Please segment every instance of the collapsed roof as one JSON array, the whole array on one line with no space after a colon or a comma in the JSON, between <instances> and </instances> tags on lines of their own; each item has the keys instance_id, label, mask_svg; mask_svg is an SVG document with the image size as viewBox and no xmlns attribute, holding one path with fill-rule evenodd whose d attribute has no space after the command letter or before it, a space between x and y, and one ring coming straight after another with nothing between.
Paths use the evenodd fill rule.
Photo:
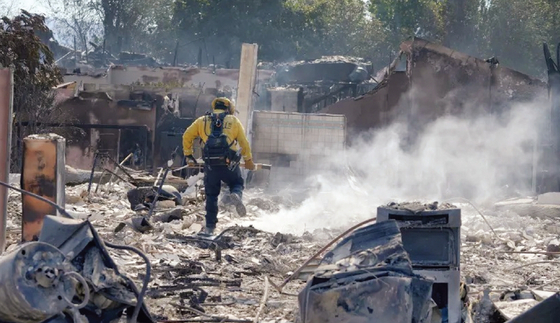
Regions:
<instances>
[{"instance_id":1,"label":"collapsed roof","mask_svg":"<svg viewBox=\"0 0 560 323\"><path fill-rule=\"evenodd\" d=\"M419 38L415 38L401 43L399 55L392 64L381 71L376 79L380 82L373 90L359 97L343 100L325 108L322 112L344 114L347 118L349 128L356 132L366 131L386 125L398 119L413 121L417 128L445 114L457 115L461 114L474 115L482 113L497 113L508 109L512 102L527 102L546 92L546 84L540 80L500 65L497 59L493 58L485 60L470 56ZM405 57L406 69L402 71L397 68Z\"/></svg>"}]
</instances>

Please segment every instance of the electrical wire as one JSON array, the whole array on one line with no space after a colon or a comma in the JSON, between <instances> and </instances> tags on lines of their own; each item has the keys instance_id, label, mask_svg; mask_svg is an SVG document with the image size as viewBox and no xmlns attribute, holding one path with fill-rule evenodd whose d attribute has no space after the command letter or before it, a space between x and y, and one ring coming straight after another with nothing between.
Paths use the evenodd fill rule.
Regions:
<instances>
[{"instance_id":1,"label":"electrical wire","mask_svg":"<svg viewBox=\"0 0 560 323\"><path fill-rule=\"evenodd\" d=\"M465 198L458 197L454 197L456 198L447 199L443 201L443 203L447 202L451 202L455 200L462 200L462 201L467 203L476 210L483 219L492 232L495 236L498 239L502 241L506 241L505 240L498 236L498 235L490 224L487 219L481 211L469 200Z\"/></svg>"},{"instance_id":2,"label":"electrical wire","mask_svg":"<svg viewBox=\"0 0 560 323\"><path fill-rule=\"evenodd\" d=\"M145 276L143 280L143 285L141 290L137 298L137 303L132 316L130 320L131 323L136 323L140 311L142 307L145 294L146 294L151 275L151 264L147 256L143 252L136 248L131 246L120 245L114 244L108 242L104 242L107 246L114 249L131 251L135 253L139 256L145 261L146 265L146 272Z\"/></svg>"},{"instance_id":3,"label":"electrical wire","mask_svg":"<svg viewBox=\"0 0 560 323\"><path fill-rule=\"evenodd\" d=\"M84 289L84 297L83 301L79 304L75 304L69 299L65 296L63 296L64 300L72 307L79 310L83 308L88 305L90 298L90 290L88 285L86 281L79 273L75 272L66 272L63 277L70 276L75 278L81 284Z\"/></svg>"},{"instance_id":4,"label":"electrical wire","mask_svg":"<svg viewBox=\"0 0 560 323\"><path fill-rule=\"evenodd\" d=\"M536 265L539 264L560 264L560 262L558 261L538 261L536 262L528 263L523 265L508 269L505 270L508 271L512 271L530 266Z\"/></svg>"},{"instance_id":5,"label":"electrical wire","mask_svg":"<svg viewBox=\"0 0 560 323\"><path fill-rule=\"evenodd\" d=\"M130 285L134 292L138 294L137 299L137 304L134 312L136 313L136 318L142 306L143 300L148 283L151 276L151 264L146 256L141 251L136 248L130 246L126 246L118 245L103 241L91 223L92 222L87 221L87 223L90 228L95 240L112 248L117 249L128 250L132 251L136 253L142 257L146 263L146 274L143 280L143 287L144 293L139 292L136 286L132 280L128 277L120 274L117 268L117 274L121 275ZM136 320L131 319L130 323L136 323Z\"/></svg>"},{"instance_id":6,"label":"electrical wire","mask_svg":"<svg viewBox=\"0 0 560 323\"><path fill-rule=\"evenodd\" d=\"M0 181L0 186L3 186L14 190L23 194L25 194L33 197L52 206L60 212L60 214L61 214L67 218L74 219L74 217L69 214L66 210L57 204L43 197L31 192L15 187L7 183Z\"/></svg>"},{"instance_id":7,"label":"electrical wire","mask_svg":"<svg viewBox=\"0 0 560 323\"><path fill-rule=\"evenodd\" d=\"M271 281L270 282L275 288L281 294L284 286L294 278L299 275L300 272L310 263L321 254L327 250L331 246L338 241L355 230L364 225L373 222L377 220L377 217L375 217L361 222L353 226L332 240L320 250L312 256L306 261L287 278L285 279L283 283L278 286Z\"/></svg>"}]
</instances>

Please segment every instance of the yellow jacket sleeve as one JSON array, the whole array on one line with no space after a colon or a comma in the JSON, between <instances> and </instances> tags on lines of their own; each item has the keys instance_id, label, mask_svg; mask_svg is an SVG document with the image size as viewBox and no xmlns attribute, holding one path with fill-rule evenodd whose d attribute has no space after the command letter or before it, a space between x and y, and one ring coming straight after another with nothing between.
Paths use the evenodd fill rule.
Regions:
<instances>
[{"instance_id":1,"label":"yellow jacket sleeve","mask_svg":"<svg viewBox=\"0 0 560 323\"><path fill-rule=\"evenodd\" d=\"M201 118L196 119L186 130L183 135L183 152L184 156L192 155L193 153L193 143L196 138L200 136L199 133L199 129L203 120L204 117L199 117Z\"/></svg>"},{"instance_id":2,"label":"yellow jacket sleeve","mask_svg":"<svg viewBox=\"0 0 560 323\"><path fill-rule=\"evenodd\" d=\"M236 138L242 151L241 152L244 160L251 160L252 158L252 154L251 149L249 143L245 134L245 130L241 122L236 117L236 130L237 128Z\"/></svg>"}]
</instances>

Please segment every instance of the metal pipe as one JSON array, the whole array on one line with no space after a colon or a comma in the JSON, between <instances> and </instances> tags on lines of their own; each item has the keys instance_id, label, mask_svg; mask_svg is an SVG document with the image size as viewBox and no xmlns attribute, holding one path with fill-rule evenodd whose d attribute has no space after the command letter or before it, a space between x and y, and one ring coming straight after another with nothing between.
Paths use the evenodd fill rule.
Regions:
<instances>
[{"instance_id":1,"label":"metal pipe","mask_svg":"<svg viewBox=\"0 0 560 323\"><path fill-rule=\"evenodd\" d=\"M136 181L132 175L122 166L116 161L108 154L106 155L110 161L114 163L116 167L120 169L125 175L127 175L131 181L131 182L135 182Z\"/></svg>"},{"instance_id":2,"label":"metal pipe","mask_svg":"<svg viewBox=\"0 0 560 323\"><path fill-rule=\"evenodd\" d=\"M160 168L158 174L154 183L153 186L157 186L161 175L163 171L163 168Z\"/></svg>"},{"instance_id":3,"label":"metal pipe","mask_svg":"<svg viewBox=\"0 0 560 323\"><path fill-rule=\"evenodd\" d=\"M120 165L123 166L125 162L133 156L133 153L130 153L126 158L121 161ZM110 178L108 185L112 185L113 179L114 176L112 175ZM115 174L117 174L119 169L120 168L117 168L114 173Z\"/></svg>"},{"instance_id":4,"label":"metal pipe","mask_svg":"<svg viewBox=\"0 0 560 323\"><path fill-rule=\"evenodd\" d=\"M106 168L105 167L104 171L109 173L111 174L125 183L127 183L134 187L138 187L139 185L135 183L132 183L126 180L115 172L112 171Z\"/></svg>"},{"instance_id":5,"label":"metal pipe","mask_svg":"<svg viewBox=\"0 0 560 323\"><path fill-rule=\"evenodd\" d=\"M116 160L120 160L120 152L121 136L121 129L118 129L117 147L116 156Z\"/></svg>"},{"instance_id":6,"label":"metal pipe","mask_svg":"<svg viewBox=\"0 0 560 323\"><path fill-rule=\"evenodd\" d=\"M144 145L142 153L143 161L142 160L143 165L143 169L146 169L147 167L147 162L148 146L148 142L150 134L150 133L147 127L146 128L146 129ZM152 144L152 164L154 159L153 143Z\"/></svg>"},{"instance_id":7,"label":"metal pipe","mask_svg":"<svg viewBox=\"0 0 560 323\"><path fill-rule=\"evenodd\" d=\"M96 188L94 192L95 193L97 194L100 186L101 186L101 182L103 178L103 177L106 173L106 170L104 169L101 174L98 182L96 186Z\"/></svg>"},{"instance_id":8,"label":"metal pipe","mask_svg":"<svg viewBox=\"0 0 560 323\"><path fill-rule=\"evenodd\" d=\"M162 177L161 182L158 187L154 200L153 200L147 217L150 218L152 214L155 207L157 201L162 191L162 187L169 172L170 168L168 167L167 167Z\"/></svg>"},{"instance_id":9,"label":"metal pipe","mask_svg":"<svg viewBox=\"0 0 560 323\"><path fill-rule=\"evenodd\" d=\"M10 182L9 181L11 150L11 146L13 102L13 71L10 69L0 69L0 181ZM6 244L8 189L4 187L0 187L0 255L4 252Z\"/></svg>"},{"instance_id":10,"label":"metal pipe","mask_svg":"<svg viewBox=\"0 0 560 323\"><path fill-rule=\"evenodd\" d=\"M68 213L65 209L52 201L49 200L43 197L28 191L21 189L9 184L2 181L0 181L0 187L3 187L15 190L23 195L28 195L52 206L63 216L70 219L74 219L74 217Z\"/></svg>"},{"instance_id":11,"label":"metal pipe","mask_svg":"<svg viewBox=\"0 0 560 323\"><path fill-rule=\"evenodd\" d=\"M94 158L91 172L88 187L88 193L92 192L91 191L91 188L93 180L95 169L96 166L99 153L100 152L96 152L94 156Z\"/></svg>"}]
</instances>

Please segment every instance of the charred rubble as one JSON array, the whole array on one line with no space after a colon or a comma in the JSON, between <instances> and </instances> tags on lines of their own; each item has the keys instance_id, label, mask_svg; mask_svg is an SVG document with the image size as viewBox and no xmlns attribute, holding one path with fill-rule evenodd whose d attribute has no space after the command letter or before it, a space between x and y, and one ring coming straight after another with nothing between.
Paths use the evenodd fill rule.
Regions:
<instances>
[{"instance_id":1,"label":"charred rubble","mask_svg":"<svg viewBox=\"0 0 560 323\"><path fill-rule=\"evenodd\" d=\"M385 322L431 322L431 304L432 282L413 272L412 263L403 247L397 222L392 220L359 229L343 240L323 258L313 276L299 295L299 300L302 322L370 322L374 321Z\"/></svg>"},{"instance_id":2,"label":"charred rubble","mask_svg":"<svg viewBox=\"0 0 560 323\"><path fill-rule=\"evenodd\" d=\"M17 234L22 224L21 196L10 196L8 227L9 250L0 260L4 284L0 286L0 320L14 323L57 322L108 322L126 316L128 320L142 322L373 322L429 322L548 323L558 319L558 293L542 291L543 287L559 290L553 264L560 246L557 217L526 216L492 209L465 214L457 204L417 202L393 203L377 208L377 223L353 230L348 237L337 236L339 230L321 230L300 236L267 232L239 224L243 219L225 206L220 214L221 233L213 239L198 235L204 224L204 189L199 172L154 179L154 175L172 150L180 155L181 135L192 121L206 111L215 96L233 96L240 71L212 66L164 67L148 56L132 53L110 54L103 46L91 44L93 49L85 53L69 50L59 62L67 67L66 82L55 89L62 108L74 115L76 123L50 125L57 129L81 129L68 138L68 160L73 167L87 169L86 174L67 168L66 172L76 176L65 188L68 216L45 216L37 241L22 244ZM291 118L296 113L326 112L344 119L338 139L344 147L347 128L356 134L387 125L402 116L401 102L412 89L418 90L424 111L406 110L403 114L418 121L413 125L418 132L432 119L444 114L503 113L510 102L520 102L546 90L545 83L497 65L495 60L479 60L419 38L402 43L399 57L389 66L377 73L367 60L344 57L329 57L259 69L255 90L257 105ZM272 216L279 210L295 205L257 189L247 191L249 217ZM300 162L275 151L262 154L286 169ZM486 95L478 97L481 111L469 111L462 102L481 88ZM341 240L331 251L320 257L324 243ZM451 97L456 105L453 110L436 98ZM167 168L182 163L173 158Z\"/></svg>"}]
</instances>

